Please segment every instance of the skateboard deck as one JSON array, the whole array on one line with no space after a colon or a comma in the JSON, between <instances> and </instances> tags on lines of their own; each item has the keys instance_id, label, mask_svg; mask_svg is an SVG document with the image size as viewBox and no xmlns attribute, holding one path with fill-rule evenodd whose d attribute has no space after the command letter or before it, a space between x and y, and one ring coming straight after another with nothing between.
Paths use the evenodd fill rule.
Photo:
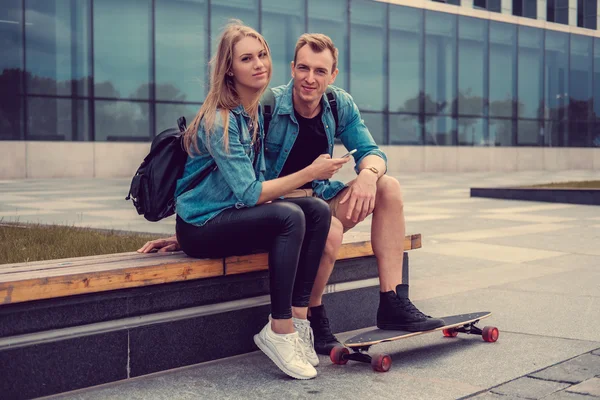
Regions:
<instances>
[{"instance_id":1,"label":"skateboard deck","mask_svg":"<svg viewBox=\"0 0 600 400\"><path fill-rule=\"evenodd\" d=\"M498 329L494 327L488 326L482 329L475 326L480 320L487 318L492 315L488 311L442 317L446 325L431 330L412 332L400 330L384 330L376 328L356 335L345 341L344 346L338 346L331 350L330 357L333 363L343 365L349 360L371 363L374 370L381 372L385 372L391 368L391 357L386 354L375 354L369 355L367 352L371 346L384 342L389 342L410 337L432 332L443 331L444 337L454 337L461 333L481 335L484 341L489 342L494 342L498 339L499 333ZM349 353L351 349L354 353Z\"/></svg>"}]
</instances>

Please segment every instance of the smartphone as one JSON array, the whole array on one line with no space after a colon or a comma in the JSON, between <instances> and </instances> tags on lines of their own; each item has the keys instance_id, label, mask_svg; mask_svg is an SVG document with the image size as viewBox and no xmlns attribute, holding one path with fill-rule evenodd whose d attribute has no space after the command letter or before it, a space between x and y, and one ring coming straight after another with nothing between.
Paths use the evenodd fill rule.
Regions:
<instances>
[{"instance_id":1,"label":"smartphone","mask_svg":"<svg viewBox=\"0 0 600 400\"><path fill-rule=\"evenodd\" d=\"M342 158L348 157L357 152L357 149L354 149L352 150L341 157Z\"/></svg>"}]
</instances>

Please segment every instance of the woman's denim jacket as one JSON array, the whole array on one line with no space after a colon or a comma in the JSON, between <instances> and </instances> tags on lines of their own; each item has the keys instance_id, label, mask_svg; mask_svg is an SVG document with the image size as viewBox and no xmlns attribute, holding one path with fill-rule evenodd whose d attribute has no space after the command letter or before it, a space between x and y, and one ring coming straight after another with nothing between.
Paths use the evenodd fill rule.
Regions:
<instances>
[{"instance_id":1,"label":"woman's denim jacket","mask_svg":"<svg viewBox=\"0 0 600 400\"><path fill-rule=\"evenodd\" d=\"M338 138L348 151L357 149L353 156L356 164L355 171L359 172L358 167L363 158L369 155L377 155L387 162L385 154L379 149L361 118L358 108L349 94L342 89L331 85L337 104L339 126L335 127L335 120L329 103L324 94L321 103L323 108L322 119L327 134L329 155L333 156L334 139ZM296 139L299 130L299 126L294 113L292 97L293 80L286 85L276 87L272 89L275 97L275 106L265 141L265 156L267 168L265 175L267 180L275 179L279 176ZM317 196L326 200L330 200L345 187L344 183L338 181L324 180L315 180L312 184L314 192Z\"/></svg>"},{"instance_id":2,"label":"woman's denim jacket","mask_svg":"<svg viewBox=\"0 0 600 400\"><path fill-rule=\"evenodd\" d=\"M177 215L189 224L201 226L224 210L235 207L239 209L256 205L262 190L265 168L263 139L264 135L262 113L259 111L259 146L254 146L249 128L250 118L241 105L229 112L229 147L225 150L223 141L224 123L221 111L217 112L213 131L208 142L202 123L198 130L197 140L199 152L192 157L188 156L183 175L178 181L175 194ZM182 194L181 191L192 181L207 168L213 169L216 163L217 168L213 170L194 188Z\"/></svg>"}]
</instances>

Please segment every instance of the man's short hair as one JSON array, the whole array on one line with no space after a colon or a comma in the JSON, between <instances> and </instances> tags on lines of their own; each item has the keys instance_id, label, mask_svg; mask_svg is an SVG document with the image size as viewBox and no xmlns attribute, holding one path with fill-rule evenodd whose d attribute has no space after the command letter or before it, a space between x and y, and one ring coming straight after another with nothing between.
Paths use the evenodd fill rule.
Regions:
<instances>
[{"instance_id":1,"label":"man's short hair","mask_svg":"<svg viewBox=\"0 0 600 400\"><path fill-rule=\"evenodd\" d=\"M297 55L299 50L306 45L309 45L312 51L319 53L327 49L332 53L333 59L332 73L336 70L338 61L338 50L335 46L331 38L323 34L317 33L312 34L306 33L301 35L296 44L294 58L294 64L296 63Z\"/></svg>"}]
</instances>

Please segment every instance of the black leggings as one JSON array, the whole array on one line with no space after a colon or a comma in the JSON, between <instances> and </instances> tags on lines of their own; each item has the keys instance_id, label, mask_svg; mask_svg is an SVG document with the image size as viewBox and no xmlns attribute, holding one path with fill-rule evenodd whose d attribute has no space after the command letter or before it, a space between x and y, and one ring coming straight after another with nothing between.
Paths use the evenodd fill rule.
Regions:
<instances>
[{"instance_id":1,"label":"black leggings","mask_svg":"<svg viewBox=\"0 0 600 400\"><path fill-rule=\"evenodd\" d=\"M331 223L331 212L327 203L320 199L307 197L279 200L249 208L225 210L202 226L188 224L178 217L176 224L177 239L183 251L190 256L200 258L217 258L254 253L258 251L268 251L272 318L277 319L287 319L292 317L291 307L307 307L312 289Z\"/></svg>"}]
</instances>

